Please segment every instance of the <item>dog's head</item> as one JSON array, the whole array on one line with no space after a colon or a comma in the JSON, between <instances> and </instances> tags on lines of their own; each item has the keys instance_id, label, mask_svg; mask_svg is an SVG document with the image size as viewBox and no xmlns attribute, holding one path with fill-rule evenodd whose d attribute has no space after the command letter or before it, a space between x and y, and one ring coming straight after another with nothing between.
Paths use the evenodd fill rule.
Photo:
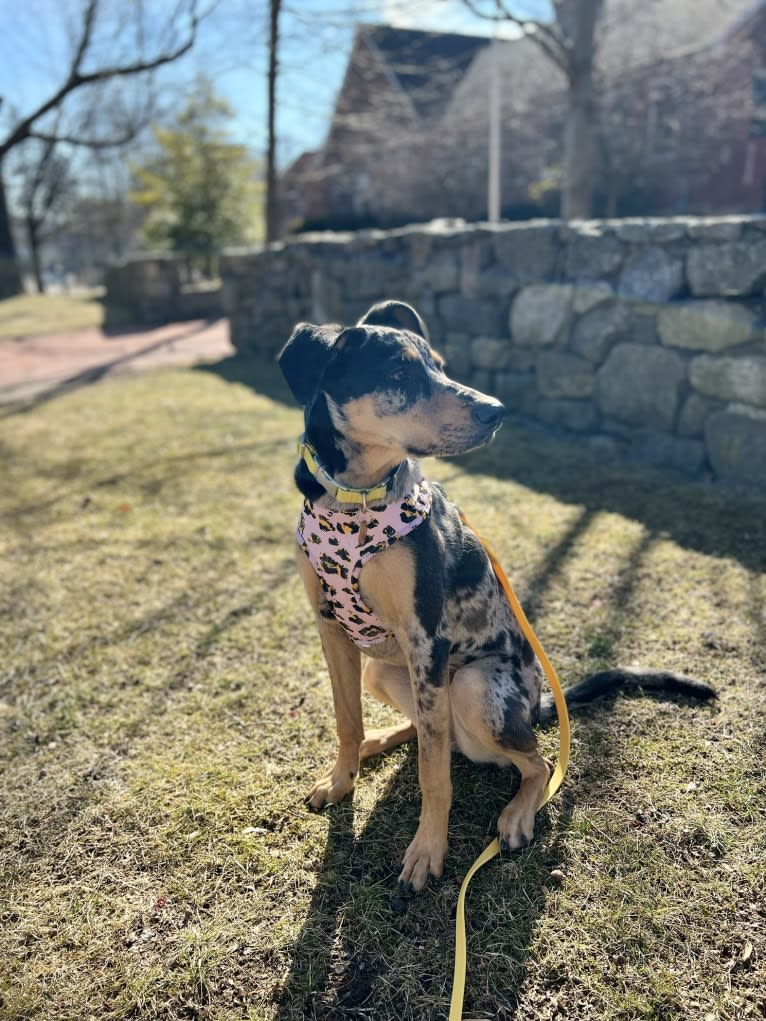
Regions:
<instances>
[{"instance_id":1,"label":"dog's head","mask_svg":"<svg viewBox=\"0 0 766 1021\"><path fill-rule=\"evenodd\" d=\"M392 459L462 453L486 442L500 426L505 409L499 401L447 378L442 357L429 346L425 325L413 308L401 302L390 301L373 306L355 327L298 325L279 356L279 364L296 399L305 409L307 436L315 429L331 427L349 444L356 448L385 447Z\"/></svg>"}]
</instances>

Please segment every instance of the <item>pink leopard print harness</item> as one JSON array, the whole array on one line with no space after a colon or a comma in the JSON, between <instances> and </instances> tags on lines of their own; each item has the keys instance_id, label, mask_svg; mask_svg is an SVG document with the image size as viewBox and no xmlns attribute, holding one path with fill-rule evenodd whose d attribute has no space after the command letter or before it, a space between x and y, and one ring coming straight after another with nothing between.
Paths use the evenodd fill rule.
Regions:
<instances>
[{"instance_id":1,"label":"pink leopard print harness","mask_svg":"<svg viewBox=\"0 0 766 1021\"><path fill-rule=\"evenodd\" d=\"M428 518L431 507L431 489L427 481L419 481L404 498L382 507L356 508L352 511L318 508L306 499L297 528L298 543L309 558L335 616L354 644L363 649L383 642L392 635L383 622L363 600L359 587L359 573L366 562L411 532Z\"/></svg>"}]
</instances>

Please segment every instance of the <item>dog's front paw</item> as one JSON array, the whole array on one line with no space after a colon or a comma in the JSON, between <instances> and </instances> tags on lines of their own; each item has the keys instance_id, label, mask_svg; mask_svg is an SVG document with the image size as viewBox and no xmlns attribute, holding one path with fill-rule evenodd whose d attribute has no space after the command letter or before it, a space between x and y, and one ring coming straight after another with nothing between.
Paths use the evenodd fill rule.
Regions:
<instances>
[{"instance_id":1,"label":"dog's front paw","mask_svg":"<svg viewBox=\"0 0 766 1021\"><path fill-rule=\"evenodd\" d=\"M447 839L426 830L421 825L405 854L402 869L398 882L399 886L409 892L419 892L423 890L430 876L438 878L443 874L444 860L447 850Z\"/></svg>"},{"instance_id":2,"label":"dog's front paw","mask_svg":"<svg viewBox=\"0 0 766 1021\"><path fill-rule=\"evenodd\" d=\"M319 812L328 805L336 803L350 793L354 786L354 778L349 770L340 771L336 768L317 782L307 796L306 803L311 811Z\"/></svg>"}]
</instances>

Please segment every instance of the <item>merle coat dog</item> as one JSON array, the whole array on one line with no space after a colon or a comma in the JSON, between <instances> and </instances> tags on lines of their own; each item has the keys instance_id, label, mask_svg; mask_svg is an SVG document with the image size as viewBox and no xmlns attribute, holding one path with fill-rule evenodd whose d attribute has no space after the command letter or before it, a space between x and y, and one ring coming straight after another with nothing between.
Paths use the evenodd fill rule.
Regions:
<instances>
[{"instance_id":1,"label":"merle coat dog","mask_svg":"<svg viewBox=\"0 0 766 1021\"><path fill-rule=\"evenodd\" d=\"M461 454L490 441L501 424L506 410L498 400L449 379L419 315L405 303L390 301L375 305L354 327L298 325L278 358L292 392L305 411L305 433L294 479L305 500L298 531L297 564L313 608L331 678L339 744L336 762L309 792L308 803L316 811L347 796L356 782L360 761L417 736L422 809L416 834L406 851L399 883L415 892L443 871L451 800L450 757L454 747L476 762L516 766L521 775L520 789L498 817L498 833L503 851L524 847L532 838L536 811L552 770L540 753L534 728L541 715L551 716L551 701L541 700L542 670L500 587L483 546L438 485L422 478L421 457ZM676 675L655 671L629 672L618 670L595 675L568 691L568 702L585 701L627 682L710 697L712 689ZM360 687L401 712L404 722L383 731L364 732Z\"/></svg>"}]
</instances>

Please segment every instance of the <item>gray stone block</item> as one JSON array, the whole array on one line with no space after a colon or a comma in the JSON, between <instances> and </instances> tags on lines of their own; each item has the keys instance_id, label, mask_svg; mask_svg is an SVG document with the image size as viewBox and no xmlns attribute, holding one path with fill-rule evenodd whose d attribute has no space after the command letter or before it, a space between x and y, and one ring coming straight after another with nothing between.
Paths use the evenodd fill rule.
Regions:
<instances>
[{"instance_id":1,"label":"gray stone block","mask_svg":"<svg viewBox=\"0 0 766 1021\"><path fill-rule=\"evenodd\" d=\"M407 241L408 243L411 263L413 267L420 268L426 265L430 260L433 247L433 236L426 232L415 232L408 235Z\"/></svg>"},{"instance_id":2,"label":"gray stone block","mask_svg":"<svg viewBox=\"0 0 766 1021\"><path fill-rule=\"evenodd\" d=\"M478 337L471 342L471 357L474 367L478 369L498 370L508 368L510 363L512 350L510 339Z\"/></svg>"},{"instance_id":3,"label":"gray stone block","mask_svg":"<svg viewBox=\"0 0 766 1021\"><path fill-rule=\"evenodd\" d=\"M613 233L597 228L591 228L574 234L569 243L566 259L566 276L576 280L589 279L593 280L611 276L619 270L623 263L625 252L624 246Z\"/></svg>"},{"instance_id":4,"label":"gray stone block","mask_svg":"<svg viewBox=\"0 0 766 1021\"><path fill-rule=\"evenodd\" d=\"M421 268L417 271L416 276L420 283L429 287L436 293L444 293L458 290L459 278L458 253L456 249L448 249L434 253L432 258Z\"/></svg>"},{"instance_id":5,"label":"gray stone block","mask_svg":"<svg viewBox=\"0 0 766 1021\"><path fill-rule=\"evenodd\" d=\"M622 241L634 243L664 243L683 239L685 235L685 225L683 221L659 219L655 220L637 218L617 221L613 227L616 236Z\"/></svg>"},{"instance_id":6,"label":"gray stone block","mask_svg":"<svg viewBox=\"0 0 766 1021\"><path fill-rule=\"evenodd\" d=\"M766 414L763 418L744 413L735 407L712 413L706 422L705 441L709 460L716 474L722 479L766 489Z\"/></svg>"},{"instance_id":7,"label":"gray stone block","mask_svg":"<svg viewBox=\"0 0 766 1021\"><path fill-rule=\"evenodd\" d=\"M494 255L491 242L487 239L465 243L460 250L460 293L467 297L479 297L479 279L482 272L491 265Z\"/></svg>"},{"instance_id":8,"label":"gray stone block","mask_svg":"<svg viewBox=\"0 0 766 1021\"><path fill-rule=\"evenodd\" d=\"M741 219L733 218L710 217L710 218L697 218L690 220L687 226L687 235L694 240L719 241L738 241L742 234L743 225Z\"/></svg>"},{"instance_id":9,"label":"gray stone block","mask_svg":"<svg viewBox=\"0 0 766 1021\"><path fill-rule=\"evenodd\" d=\"M468 334L451 332L447 334L446 339L440 349L447 362L447 368L450 375L463 381L469 378L472 371L471 342Z\"/></svg>"},{"instance_id":10,"label":"gray stone block","mask_svg":"<svg viewBox=\"0 0 766 1021\"><path fill-rule=\"evenodd\" d=\"M656 315L653 310L647 314L638 310L642 308L646 308L647 306L632 307L630 317L626 332L630 341L639 344L659 344Z\"/></svg>"},{"instance_id":11,"label":"gray stone block","mask_svg":"<svg viewBox=\"0 0 766 1021\"><path fill-rule=\"evenodd\" d=\"M496 260L500 267L512 275L516 281L523 284L532 281L550 279L555 269L559 247L557 226L547 224L533 227L513 227L495 235L493 242Z\"/></svg>"},{"instance_id":12,"label":"gray stone block","mask_svg":"<svg viewBox=\"0 0 766 1021\"><path fill-rule=\"evenodd\" d=\"M689 475L697 475L701 469L706 455L703 441L689 438L683 438L652 430L639 430L630 435L629 454L642 462L661 467L671 468Z\"/></svg>"},{"instance_id":13,"label":"gray stone block","mask_svg":"<svg viewBox=\"0 0 766 1021\"><path fill-rule=\"evenodd\" d=\"M743 241L717 244L702 244L692 248L687 255L687 275L691 294L701 296L734 296L751 294L758 290L766 279L766 241Z\"/></svg>"},{"instance_id":14,"label":"gray stone block","mask_svg":"<svg viewBox=\"0 0 766 1021\"><path fill-rule=\"evenodd\" d=\"M752 355L738 357L707 355L699 355L690 362L689 377L692 384L701 393L727 401L736 401L766 409L766 358Z\"/></svg>"},{"instance_id":15,"label":"gray stone block","mask_svg":"<svg viewBox=\"0 0 766 1021\"><path fill-rule=\"evenodd\" d=\"M746 343L756 338L758 333L756 317L750 309L733 303L713 300L701 300L660 308L658 315L658 329L660 340L664 345L691 350L715 352Z\"/></svg>"},{"instance_id":16,"label":"gray stone block","mask_svg":"<svg viewBox=\"0 0 766 1021\"><path fill-rule=\"evenodd\" d=\"M492 337L501 337L506 333L507 322L504 312L504 304L487 299L469 298L453 294L442 295L438 300L439 313L447 331L465 332L474 335L486 335Z\"/></svg>"},{"instance_id":17,"label":"gray stone block","mask_svg":"<svg viewBox=\"0 0 766 1021\"><path fill-rule=\"evenodd\" d=\"M694 391L687 398L681 410L678 422L677 433L681 436L703 436L705 423L709 414L720 406L715 401L703 397Z\"/></svg>"},{"instance_id":18,"label":"gray stone block","mask_svg":"<svg viewBox=\"0 0 766 1021\"><path fill-rule=\"evenodd\" d=\"M663 348L623 343L612 349L605 363L597 373L595 390L596 402L602 413L622 421L669 433L673 428L681 385L686 379L686 365L680 356Z\"/></svg>"},{"instance_id":19,"label":"gray stone block","mask_svg":"<svg viewBox=\"0 0 766 1021\"><path fill-rule=\"evenodd\" d=\"M573 294L573 286L566 284L534 284L525 287L519 292L512 303L510 317L510 331L514 344L540 347L552 345L566 337L570 323Z\"/></svg>"},{"instance_id":20,"label":"gray stone block","mask_svg":"<svg viewBox=\"0 0 766 1021\"><path fill-rule=\"evenodd\" d=\"M614 297L613 287L606 281L585 281L577 284L575 290L573 300L573 311L577 314L583 314Z\"/></svg>"},{"instance_id":21,"label":"gray stone block","mask_svg":"<svg viewBox=\"0 0 766 1021\"><path fill-rule=\"evenodd\" d=\"M573 350L583 357L594 363L602 362L610 348L620 339L629 339L630 312L624 303L611 302L597 307L580 317L575 324L570 345Z\"/></svg>"},{"instance_id":22,"label":"gray stone block","mask_svg":"<svg viewBox=\"0 0 766 1021\"><path fill-rule=\"evenodd\" d=\"M319 268L314 268L310 273L311 305L311 321L319 324L337 321L341 315L342 303L341 289L338 281L326 274Z\"/></svg>"},{"instance_id":23,"label":"gray stone block","mask_svg":"<svg viewBox=\"0 0 766 1021\"><path fill-rule=\"evenodd\" d=\"M509 360L508 367L511 371L521 373L527 373L535 370L538 354L538 350L531 348L518 348L512 345Z\"/></svg>"},{"instance_id":24,"label":"gray stone block","mask_svg":"<svg viewBox=\"0 0 766 1021\"><path fill-rule=\"evenodd\" d=\"M509 301L519 288L519 280L507 270L497 265L494 265L481 271L476 280L475 292L477 297L500 298Z\"/></svg>"},{"instance_id":25,"label":"gray stone block","mask_svg":"<svg viewBox=\"0 0 766 1021\"><path fill-rule=\"evenodd\" d=\"M669 255L663 248L653 247L632 256L626 264L621 276L618 287L619 294L625 298L654 303L667 302L679 293L683 285L683 262L680 257Z\"/></svg>"},{"instance_id":26,"label":"gray stone block","mask_svg":"<svg viewBox=\"0 0 766 1021\"><path fill-rule=\"evenodd\" d=\"M593 365L579 356L565 352L544 350L539 353L537 361L537 384L541 395L547 398L586 398L592 396L595 378Z\"/></svg>"}]
</instances>

